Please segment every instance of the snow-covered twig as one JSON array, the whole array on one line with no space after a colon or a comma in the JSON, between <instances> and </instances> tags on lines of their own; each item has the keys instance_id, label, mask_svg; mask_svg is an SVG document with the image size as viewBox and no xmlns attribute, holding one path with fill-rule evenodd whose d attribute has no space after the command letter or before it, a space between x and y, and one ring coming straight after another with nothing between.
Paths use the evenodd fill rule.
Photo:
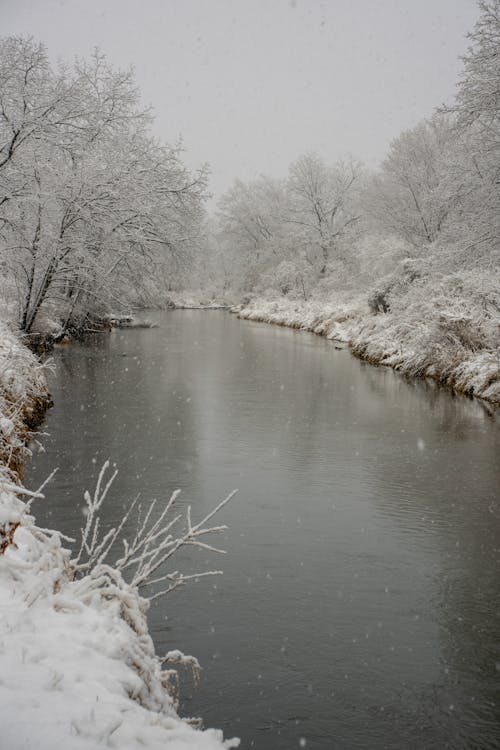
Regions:
<instances>
[{"instance_id":1,"label":"snow-covered twig","mask_svg":"<svg viewBox=\"0 0 500 750\"><path fill-rule=\"evenodd\" d=\"M224 554L224 550L202 541L201 537L226 530L226 525L211 526L207 523L225 506L234 495L234 491L221 501L200 521L193 525L191 518L191 508L187 508L183 526L183 514L172 512L180 491L173 493L155 520L154 516L159 504L157 500L152 500L142 516L137 495L117 526L102 533L100 511L116 475L116 470L106 479L110 464L107 460L100 471L94 493L85 492L87 517L85 526L81 531L81 543L78 553L72 561L76 577L89 576L92 590L102 586L109 588L112 579L115 586L117 574L133 589L141 590L164 583L165 587L148 595L147 599L152 600L171 592L188 581L211 575L220 575L221 571L213 570L192 574L165 570L166 564L181 547L193 546L208 551ZM122 536L124 528L136 508L138 512L138 521L136 533L132 539L121 539L123 547L122 555L112 562L113 576L109 563L110 553Z\"/></svg>"}]
</instances>

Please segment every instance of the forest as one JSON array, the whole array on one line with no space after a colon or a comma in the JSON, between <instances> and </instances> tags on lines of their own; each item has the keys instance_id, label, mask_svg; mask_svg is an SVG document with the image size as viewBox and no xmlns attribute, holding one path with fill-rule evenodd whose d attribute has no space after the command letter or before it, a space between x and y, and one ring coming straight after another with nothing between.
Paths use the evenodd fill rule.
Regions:
<instances>
[{"instance_id":1,"label":"forest","mask_svg":"<svg viewBox=\"0 0 500 750\"><path fill-rule=\"evenodd\" d=\"M271 320L346 338L361 357L396 366L414 375L430 375L470 393L497 399L499 328L500 105L498 99L500 32L500 4L494 0L480 2L481 16L470 35L455 99L394 139L378 171L369 170L351 154L331 165L313 151L298 156L282 180L266 174L248 183L237 180L209 212L210 168L204 164L193 174L183 163L183 144L167 145L152 135L153 114L142 107L132 71L115 70L98 50L88 59L54 67L44 46L31 38L4 38L0 50L0 256L5 313L24 333L52 331L56 335L94 326L111 314L123 314L134 308L218 304L238 308L242 316Z\"/></svg>"},{"instance_id":2,"label":"forest","mask_svg":"<svg viewBox=\"0 0 500 750\"><path fill-rule=\"evenodd\" d=\"M151 115L139 106L139 94L130 71L113 70L102 54L96 51L89 60L77 60L72 66L51 67L45 47L30 38L3 38L0 49L0 228L3 284L11 317L17 320L20 330L28 334L36 328L48 329L55 324L64 330L85 325L126 304L152 302L174 282L181 283L200 239L204 199L207 193L207 171L205 167L191 175L182 163L182 145L166 146L151 135Z\"/></svg>"},{"instance_id":3,"label":"forest","mask_svg":"<svg viewBox=\"0 0 500 750\"><path fill-rule=\"evenodd\" d=\"M465 391L498 399L500 328L500 97L500 2L480 2L482 14L470 36L455 101L439 109L394 140L378 172L370 172L351 156L330 166L315 152L297 157L284 181L265 176L251 183L236 182L219 202L213 245L218 263L213 279L223 277L226 292L244 297L243 316L307 328L333 337L347 338L356 353L373 361L393 365L413 375L429 375Z\"/></svg>"}]
</instances>

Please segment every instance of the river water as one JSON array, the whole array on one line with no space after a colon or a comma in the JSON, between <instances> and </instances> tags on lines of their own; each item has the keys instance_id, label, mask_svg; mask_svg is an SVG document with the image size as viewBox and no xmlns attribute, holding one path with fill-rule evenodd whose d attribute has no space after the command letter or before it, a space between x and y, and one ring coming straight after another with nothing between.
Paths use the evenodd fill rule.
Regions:
<instances>
[{"instance_id":1,"label":"river water","mask_svg":"<svg viewBox=\"0 0 500 750\"><path fill-rule=\"evenodd\" d=\"M139 491L142 498L164 501L174 489L181 488L180 509L190 504L197 519L235 487L240 491L217 519L231 528L215 540L228 551L224 558L187 549L176 564L186 572L223 567L224 576L201 580L154 603L149 615L151 632L160 653L176 647L199 658L204 671L198 688L186 673L181 682L182 716L202 715L205 725L223 728L226 736L241 736L243 748L266 750L318 749L499 748L500 740L500 423L483 405L361 362L315 335L240 320L222 311L177 311L158 314L159 328L117 331L56 350L56 369L50 379L55 405L48 415L42 453L36 450L26 480L34 488L58 465L46 502L38 501L37 520L74 536L82 524L83 489L92 487L101 464L108 456L120 468L104 516L113 524Z\"/></svg>"}]
</instances>

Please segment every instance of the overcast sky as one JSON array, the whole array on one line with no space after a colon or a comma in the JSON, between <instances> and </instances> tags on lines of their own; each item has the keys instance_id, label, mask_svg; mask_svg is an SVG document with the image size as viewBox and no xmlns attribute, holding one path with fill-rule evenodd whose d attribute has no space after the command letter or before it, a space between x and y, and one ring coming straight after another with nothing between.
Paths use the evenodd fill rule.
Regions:
<instances>
[{"instance_id":1,"label":"overcast sky","mask_svg":"<svg viewBox=\"0 0 500 750\"><path fill-rule=\"evenodd\" d=\"M192 167L209 161L212 171L212 189L216 196L228 188L236 176L248 180L264 172L283 177L290 162L306 151L316 151L332 162L349 152L373 166L382 159L391 140L446 100L451 101L460 69L459 57L467 47L465 36L479 14L474 0L0 0L0 27L2 35L30 34L46 43L52 56L70 59L75 55L86 56L98 45L114 65L121 67L134 66L144 101L155 108L157 134L172 143L182 133L187 150L186 161Z\"/></svg>"}]
</instances>

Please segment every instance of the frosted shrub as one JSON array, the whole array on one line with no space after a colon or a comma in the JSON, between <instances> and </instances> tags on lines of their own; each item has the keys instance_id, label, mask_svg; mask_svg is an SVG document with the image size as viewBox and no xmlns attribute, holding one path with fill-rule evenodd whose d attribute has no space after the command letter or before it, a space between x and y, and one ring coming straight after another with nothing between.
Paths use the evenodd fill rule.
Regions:
<instances>
[{"instance_id":1,"label":"frosted shrub","mask_svg":"<svg viewBox=\"0 0 500 750\"><path fill-rule=\"evenodd\" d=\"M23 458L30 454L27 444L31 429L40 421L50 401L45 382L44 373L48 365L42 365L38 360L21 342L19 337L4 323L0 320L0 461L3 471L8 472L12 480L19 469Z\"/></svg>"},{"instance_id":2,"label":"frosted shrub","mask_svg":"<svg viewBox=\"0 0 500 750\"><path fill-rule=\"evenodd\" d=\"M179 681L177 669L180 665L190 669L197 684L201 667L196 659L177 650L171 651L161 658L156 655L148 631L146 615L151 600L169 593L193 578L222 574L218 569L191 574L165 568L181 547L191 546L223 554L223 550L205 542L205 536L226 530L226 525L210 526L211 519L235 494L230 494L199 522L193 523L189 507L185 515L175 512L176 491L158 513L157 502L153 500L145 509L139 506L137 499L133 501L120 522L115 528L103 532L100 514L117 472L109 473L110 466L107 461L101 469L94 493L85 492L86 520L77 554L72 555L61 547L61 540L71 544L75 541L57 532L38 528L29 514L32 501L43 497L43 486L35 493L5 482L0 483L0 489L28 496L28 502L14 501L8 512L4 511L5 520L0 537L0 553L11 545L15 548L14 535L19 527L30 532L43 552L37 559L26 600L30 606L41 597L52 597L55 611L74 612L86 607L127 624L130 632L120 643L121 656L140 678L130 696L152 711L170 712L178 707ZM124 527L135 511L139 520L133 538L127 539L123 536ZM121 545L121 554L113 563L109 560L111 552Z\"/></svg>"},{"instance_id":3,"label":"frosted shrub","mask_svg":"<svg viewBox=\"0 0 500 750\"><path fill-rule=\"evenodd\" d=\"M500 280L497 273L478 271L466 273L440 273L434 268L432 274L418 277L406 288L393 289L389 295L390 314L373 316L360 323L352 338L352 346L355 353L373 362L392 366L410 375L429 376L460 391L498 401L500 394L500 330L498 325L500 306ZM439 264L439 257L434 264Z\"/></svg>"},{"instance_id":4,"label":"frosted shrub","mask_svg":"<svg viewBox=\"0 0 500 750\"><path fill-rule=\"evenodd\" d=\"M377 288L372 291L368 298L368 305L371 312L376 313L385 313L389 312L390 308L389 303L387 299L387 289L383 288Z\"/></svg>"},{"instance_id":5,"label":"frosted shrub","mask_svg":"<svg viewBox=\"0 0 500 750\"><path fill-rule=\"evenodd\" d=\"M113 563L113 570L129 582L130 586L139 590L161 584L166 586L147 598L151 600L169 593L189 580L208 575L218 575L222 571L208 571L187 575L177 571L165 571L164 567L181 547L190 546L223 554L224 551L203 541L207 535L221 532L227 529L225 525L211 526L207 525L216 513L229 502L236 492L231 493L198 523L193 524L189 506L185 518L174 510L179 491L174 492L156 519L154 514L158 504L154 499L145 510L138 503L138 497L133 501L118 526L101 533L101 519L99 513L117 474L116 469L109 478L105 479L109 466L108 460L101 469L93 496L87 490L84 496L86 504L86 525L81 531L81 544L77 555L72 561L77 576L85 575L99 581L100 574L109 575L108 558L113 547L120 540L123 548L121 556ZM138 515L138 525L133 539L122 538L123 529L134 510Z\"/></svg>"},{"instance_id":6,"label":"frosted shrub","mask_svg":"<svg viewBox=\"0 0 500 750\"><path fill-rule=\"evenodd\" d=\"M74 580L72 584L73 592L82 603L114 608L139 638L133 640L127 659L142 678L141 689L134 697L147 707L156 710L165 709L165 692L178 708L179 680L177 670L162 665L183 665L190 668L196 682L199 676L200 666L194 657L186 656L179 651L171 651L160 660L155 655L153 646L147 630L146 615L151 600L167 594L191 580L206 576L219 575L222 571L214 570L188 574L166 568L179 549L189 546L224 554L224 550L207 543L204 537L225 531L226 525L211 526L209 522L218 511L228 503L235 493L231 493L200 521L193 523L189 506L185 515L175 512L175 502L180 492L174 492L160 512L155 499L144 508L139 505L137 497L131 504L118 525L106 531L102 530L100 513L116 475L116 470L109 475L110 464L106 461L100 472L94 493L85 492L86 522L81 532L81 540L78 552L70 563ZM124 538L123 529L135 511L138 517L136 532L131 539ZM109 560L112 550L121 545L122 551L112 565Z\"/></svg>"}]
</instances>

